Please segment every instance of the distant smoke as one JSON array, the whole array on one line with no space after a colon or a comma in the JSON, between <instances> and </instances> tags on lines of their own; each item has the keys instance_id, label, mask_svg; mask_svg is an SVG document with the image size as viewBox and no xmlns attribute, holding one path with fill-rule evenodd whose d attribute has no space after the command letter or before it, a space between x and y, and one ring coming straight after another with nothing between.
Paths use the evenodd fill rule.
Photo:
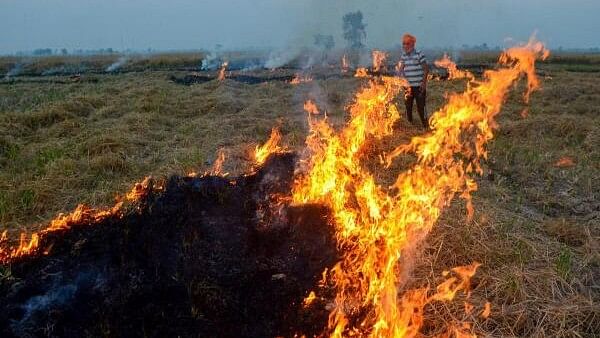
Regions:
<instances>
[{"instance_id":1,"label":"distant smoke","mask_svg":"<svg viewBox=\"0 0 600 338\"><path fill-rule=\"evenodd\" d=\"M14 65L5 75L5 79L10 79L10 77L18 76L19 75L23 72L25 67L30 64L32 63L32 61L28 59L24 59L26 60L21 60Z\"/></svg>"},{"instance_id":2,"label":"distant smoke","mask_svg":"<svg viewBox=\"0 0 600 338\"><path fill-rule=\"evenodd\" d=\"M247 62L241 67L241 71L245 72L246 71L250 71L260 69L264 67L263 63L258 60L252 60Z\"/></svg>"},{"instance_id":3,"label":"distant smoke","mask_svg":"<svg viewBox=\"0 0 600 338\"><path fill-rule=\"evenodd\" d=\"M299 55L300 51L297 49L292 49L290 50L281 51L275 52L271 52L266 62L265 63L264 67L270 69L280 68L280 67L284 66L293 60Z\"/></svg>"},{"instance_id":4,"label":"distant smoke","mask_svg":"<svg viewBox=\"0 0 600 338\"><path fill-rule=\"evenodd\" d=\"M11 77L19 75L22 72L23 68L23 64L20 63L16 63L13 68L8 71L5 76L6 79L8 79Z\"/></svg>"},{"instance_id":5,"label":"distant smoke","mask_svg":"<svg viewBox=\"0 0 600 338\"><path fill-rule=\"evenodd\" d=\"M222 57L219 55L220 53L219 51L220 47L217 47L215 51L212 51L204 57L204 58L201 62L201 70L215 70L220 68L224 61Z\"/></svg>"},{"instance_id":6,"label":"distant smoke","mask_svg":"<svg viewBox=\"0 0 600 338\"><path fill-rule=\"evenodd\" d=\"M107 67L105 71L108 72L114 72L119 70L120 69L128 62L129 58L128 56L120 56L117 61Z\"/></svg>"}]
</instances>

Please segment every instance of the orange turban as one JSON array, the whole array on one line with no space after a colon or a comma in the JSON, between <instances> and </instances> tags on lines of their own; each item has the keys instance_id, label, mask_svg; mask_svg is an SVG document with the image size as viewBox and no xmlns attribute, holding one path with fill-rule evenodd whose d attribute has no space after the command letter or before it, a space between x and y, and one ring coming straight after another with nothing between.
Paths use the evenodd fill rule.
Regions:
<instances>
[{"instance_id":1,"label":"orange turban","mask_svg":"<svg viewBox=\"0 0 600 338\"><path fill-rule=\"evenodd\" d=\"M410 34L406 33L407 34L404 34L402 38L403 42L407 42L413 44L417 43L416 42L416 37Z\"/></svg>"}]
</instances>

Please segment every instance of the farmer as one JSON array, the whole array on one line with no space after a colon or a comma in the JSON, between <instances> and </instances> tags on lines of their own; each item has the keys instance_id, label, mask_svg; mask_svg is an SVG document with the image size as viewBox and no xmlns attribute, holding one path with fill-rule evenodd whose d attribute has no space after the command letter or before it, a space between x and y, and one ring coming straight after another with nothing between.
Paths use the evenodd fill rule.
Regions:
<instances>
[{"instance_id":1,"label":"farmer","mask_svg":"<svg viewBox=\"0 0 600 338\"><path fill-rule=\"evenodd\" d=\"M408 81L409 87L405 87L405 95L404 99L407 118L409 122L413 123L413 117L412 113L413 107L413 101L416 101L418 114L425 129L429 129L429 124L425 114L426 90L429 68L426 62L426 58L421 51L415 50L416 39L413 35L407 34L403 34L402 41L403 52L401 55L400 60L399 73Z\"/></svg>"}]
</instances>

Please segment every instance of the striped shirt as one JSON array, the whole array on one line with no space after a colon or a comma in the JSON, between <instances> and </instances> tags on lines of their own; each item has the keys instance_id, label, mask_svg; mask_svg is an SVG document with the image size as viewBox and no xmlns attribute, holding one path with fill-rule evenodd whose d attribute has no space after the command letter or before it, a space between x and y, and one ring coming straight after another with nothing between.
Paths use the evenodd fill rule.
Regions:
<instances>
[{"instance_id":1,"label":"striped shirt","mask_svg":"<svg viewBox=\"0 0 600 338\"><path fill-rule=\"evenodd\" d=\"M408 54L404 52L401 55L400 60L404 68L404 76L409 83L410 87L417 87L421 85L423 81L424 71L422 64L426 62L426 59L424 55L421 51L414 50Z\"/></svg>"}]
</instances>

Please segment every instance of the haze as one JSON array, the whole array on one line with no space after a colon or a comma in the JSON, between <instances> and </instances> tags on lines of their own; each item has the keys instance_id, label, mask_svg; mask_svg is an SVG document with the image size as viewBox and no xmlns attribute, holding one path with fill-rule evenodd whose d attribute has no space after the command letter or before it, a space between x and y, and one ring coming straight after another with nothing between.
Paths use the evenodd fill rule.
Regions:
<instances>
[{"instance_id":1,"label":"haze","mask_svg":"<svg viewBox=\"0 0 600 338\"><path fill-rule=\"evenodd\" d=\"M598 47L600 1L592 0L557 1L553 0L502 0L423 0L419 1L297 0L170 0L0 0L0 53L5 54L42 48L93 49L103 48L143 50L173 50L212 49L218 43L225 49L282 48L289 46L311 45L313 34L333 34L338 47L346 45L341 36L341 18L346 12L361 10L366 17L368 47L386 48L397 44L402 33L408 31L417 35L421 47L448 47L486 43L490 46L503 46L508 38L521 41L526 40L537 29L539 38L551 47L580 48Z\"/></svg>"}]
</instances>

